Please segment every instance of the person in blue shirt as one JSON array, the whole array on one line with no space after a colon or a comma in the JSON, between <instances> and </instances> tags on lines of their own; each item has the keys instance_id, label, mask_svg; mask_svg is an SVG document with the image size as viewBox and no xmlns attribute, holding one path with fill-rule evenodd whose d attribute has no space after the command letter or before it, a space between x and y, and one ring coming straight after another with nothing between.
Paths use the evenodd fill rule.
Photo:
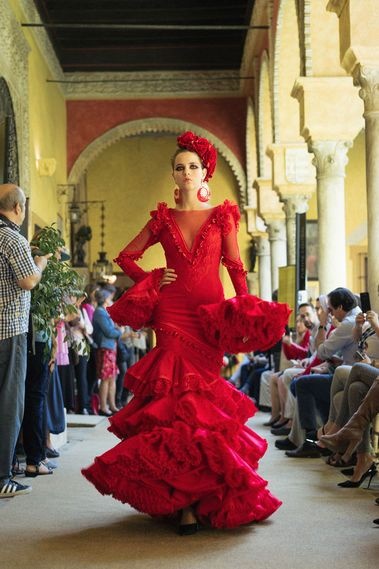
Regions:
<instances>
[{"instance_id":1,"label":"person in blue shirt","mask_svg":"<svg viewBox=\"0 0 379 569\"><path fill-rule=\"evenodd\" d=\"M116 378L118 373L117 362L117 341L121 334L121 330L116 326L105 308L112 303L112 292L104 288L105 289L98 289L95 293L95 299L97 303L93 319L93 340L97 346L96 355L96 363L97 377L100 381L99 390L99 396L100 402L98 414L105 416L110 416L119 410L116 406L115 398L116 394Z\"/></svg>"}]
</instances>

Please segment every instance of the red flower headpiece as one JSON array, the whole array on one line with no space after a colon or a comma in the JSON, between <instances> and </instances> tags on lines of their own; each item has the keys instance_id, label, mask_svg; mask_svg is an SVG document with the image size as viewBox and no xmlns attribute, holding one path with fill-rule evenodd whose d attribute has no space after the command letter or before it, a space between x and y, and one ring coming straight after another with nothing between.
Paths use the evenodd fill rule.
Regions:
<instances>
[{"instance_id":1,"label":"red flower headpiece","mask_svg":"<svg viewBox=\"0 0 379 569\"><path fill-rule=\"evenodd\" d=\"M196 135L191 131L187 131L177 138L178 146L191 152L197 153L201 160L203 167L207 169L207 173L205 179L207 182L212 176L216 167L217 157L217 153L215 147L205 138L200 137Z\"/></svg>"}]
</instances>

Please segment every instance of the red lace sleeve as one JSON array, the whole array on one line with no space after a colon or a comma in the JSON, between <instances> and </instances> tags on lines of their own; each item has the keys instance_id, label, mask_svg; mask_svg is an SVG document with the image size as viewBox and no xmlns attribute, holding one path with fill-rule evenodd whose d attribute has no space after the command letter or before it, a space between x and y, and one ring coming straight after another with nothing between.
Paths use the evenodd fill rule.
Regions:
<instances>
[{"instance_id":1,"label":"red lace sleeve","mask_svg":"<svg viewBox=\"0 0 379 569\"><path fill-rule=\"evenodd\" d=\"M135 282L139 282L146 277L149 273L140 268L135 261L141 258L145 250L159 241L159 234L162 227L164 219L167 214L167 205L164 203L159 203L158 208L150 213L152 219L148 222L142 230L119 254L114 260L127 275Z\"/></svg>"},{"instance_id":2,"label":"red lace sleeve","mask_svg":"<svg viewBox=\"0 0 379 569\"><path fill-rule=\"evenodd\" d=\"M248 289L246 279L246 271L240 258L238 243L237 239L238 225L240 217L238 206L227 200L220 208L220 210L217 221L221 229L223 237L222 250L222 263L227 269L233 284L236 294L239 295L248 294Z\"/></svg>"}]
</instances>

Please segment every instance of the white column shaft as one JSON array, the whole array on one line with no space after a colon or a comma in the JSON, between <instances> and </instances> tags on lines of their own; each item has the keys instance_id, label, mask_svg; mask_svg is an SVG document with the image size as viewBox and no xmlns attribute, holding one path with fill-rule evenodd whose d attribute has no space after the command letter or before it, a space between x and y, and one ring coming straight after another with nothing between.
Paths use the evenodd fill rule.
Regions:
<instances>
[{"instance_id":1,"label":"white column shaft","mask_svg":"<svg viewBox=\"0 0 379 569\"><path fill-rule=\"evenodd\" d=\"M259 237L259 249L258 253L259 261L259 288L260 292L259 296L265 300L272 300L271 277L270 247L267 237Z\"/></svg>"},{"instance_id":2,"label":"white column shaft","mask_svg":"<svg viewBox=\"0 0 379 569\"><path fill-rule=\"evenodd\" d=\"M366 170L368 225L368 285L372 306L375 311L379 312L379 129L379 111L366 117Z\"/></svg>"},{"instance_id":3,"label":"white column shaft","mask_svg":"<svg viewBox=\"0 0 379 569\"><path fill-rule=\"evenodd\" d=\"M314 162L317 172L318 232L318 264L320 293L326 294L335 288L341 286L346 286L346 242L345 219L345 192L344 183L345 169L347 162L347 150L351 147L351 143L347 141L316 141L310 146L315 155Z\"/></svg>"}]
</instances>

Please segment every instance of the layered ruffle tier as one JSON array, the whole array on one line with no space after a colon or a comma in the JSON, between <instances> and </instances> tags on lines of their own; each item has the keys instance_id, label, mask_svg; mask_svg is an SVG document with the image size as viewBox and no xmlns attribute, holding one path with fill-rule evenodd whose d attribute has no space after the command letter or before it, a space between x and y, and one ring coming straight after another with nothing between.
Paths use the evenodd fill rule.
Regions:
<instances>
[{"instance_id":1,"label":"layered ruffle tier","mask_svg":"<svg viewBox=\"0 0 379 569\"><path fill-rule=\"evenodd\" d=\"M102 494L107 494L152 516L170 516L192 504L200 521L219 528L229 528L267 518L282 504L266 488L267 482L257 474L258 462L265 452L268 443L243 424L256 412L255 404L214 372L220 363L216 359L212 368L208 359L187 341L185 357L180 354L183 350L183 338L170 336L170 349L157 346L129 370L124 384L135 394L130 403L110 419L109 430L122 440L119 444L98 458L83 473Z\"/></svg>"}]
</instances>

